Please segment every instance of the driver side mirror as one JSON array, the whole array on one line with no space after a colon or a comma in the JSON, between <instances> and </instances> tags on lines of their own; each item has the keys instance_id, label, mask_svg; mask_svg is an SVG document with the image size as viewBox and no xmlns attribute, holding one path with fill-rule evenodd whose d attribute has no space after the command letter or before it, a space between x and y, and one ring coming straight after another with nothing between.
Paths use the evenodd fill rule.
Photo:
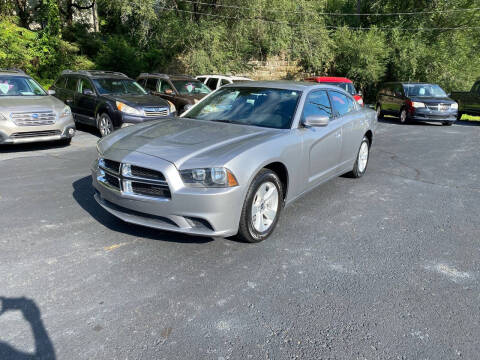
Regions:
<instances>
[{"instance_id":1,"label":"driver side mirror","mask_svg":"<svg viewBox=\"0 0 480 360\"><path fill-rule=\"evenodd\" d=\"M52 89L49 89L48 91L48 95L52 95L52 96L56 94L56 91Z\"/></svg>"},{"instance_id":2,"label":"driver side mirror","mask_svg":"<svg viewBox=\"0 0 480 360\"><path fill-rule=\"evenodd\" d=\"M83 89L82 93L83 95L87 95L92 96L96 94L90 89Z\"/></svg>"},{"instance_id":3,"label":"driver side mirror","mask_svg":"<svg viewBox=\"0 0 480 360\"><path fill-rule=\"evenodd\" d=\"M304 126L309 127L323 127L327 126L330 120L331 119L327 116L317 116L313 115L311 116L307 116L303 123Z\"/></svg>"}]
</instances>

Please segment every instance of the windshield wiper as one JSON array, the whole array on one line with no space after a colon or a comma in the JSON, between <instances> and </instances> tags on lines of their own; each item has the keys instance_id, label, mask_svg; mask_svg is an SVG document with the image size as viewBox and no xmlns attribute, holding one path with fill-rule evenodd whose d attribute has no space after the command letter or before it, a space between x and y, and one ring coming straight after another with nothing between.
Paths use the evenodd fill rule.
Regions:
<instances>
[{"instance_id":1,"label":"windshield wiper","mask_svg":"<svg viewBox=\"0 0 480 360\"><path fill-rule=\"evenodd\" d=\"M211 120L209 121L215 122L230 123L237 123L239 122L235 122L230 120L219 119L215 119L217 120Z\"/></svg>"}]
</instances>

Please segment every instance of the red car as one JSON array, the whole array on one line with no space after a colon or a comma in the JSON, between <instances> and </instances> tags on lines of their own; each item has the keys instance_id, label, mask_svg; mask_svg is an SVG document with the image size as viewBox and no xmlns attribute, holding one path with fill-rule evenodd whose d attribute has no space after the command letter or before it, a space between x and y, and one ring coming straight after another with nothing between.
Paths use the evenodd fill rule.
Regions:
<instances>
[{"instance_id":1,"label":"red car","mask_svg":"<svg viewBox=\"0 0 480 360\"><path fill-rule=\"evenodd\" d=\"M316 82L321 83L338 86L340 87L352 95L358 103L362 106L364 106L363 98L361 93L356 90L351 80L347 78L341 77L323 77L317 76L319 77L314 77L306 78L305 81Z\"/></svg>"}]
</instances>

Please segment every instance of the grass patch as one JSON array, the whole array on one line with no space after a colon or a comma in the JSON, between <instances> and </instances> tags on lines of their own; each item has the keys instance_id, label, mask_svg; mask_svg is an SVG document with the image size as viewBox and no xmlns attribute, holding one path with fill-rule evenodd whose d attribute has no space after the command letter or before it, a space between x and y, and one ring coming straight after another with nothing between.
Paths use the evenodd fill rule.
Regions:
<instances>
[{"instance_id":1,"label":"grass patch","mask_svg":"<svg viewBox=\"0 0 480 360\"><path fill-rule=\"evenodd\" d=\"M474 121L480 121L480 116L473 116L464 114L461 119L461 120Z\"/></svg>"}]
</instances>

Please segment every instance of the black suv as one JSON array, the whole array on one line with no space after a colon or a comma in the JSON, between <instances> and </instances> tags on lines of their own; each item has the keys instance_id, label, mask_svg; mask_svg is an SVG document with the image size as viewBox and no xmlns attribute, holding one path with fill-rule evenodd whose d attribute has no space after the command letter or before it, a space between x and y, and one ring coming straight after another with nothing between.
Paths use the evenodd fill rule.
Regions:
<instances>
[{"instance_id":1,"label":"black suv","mask_svg":"<svg viewBox=\"0 0 480 360\"><path fill-rule=\"evenodd\" d=\"M451 125L457 120L458 105L454 100L450 99L443 89L439 85L426 83L394 82L390 83L385 83L377 96L376 108L379 119L386 115L394 115L399 117L401 123L405 123L410 120L417 121L440 122L444 125Z\"/></svg>"},{"instance_id":2,"label":"black suv","mask_svg":"<svg viewBox=\"0 0 480 360\"><path fill-rule=\"evenodd\" d=\"M102 137L111 133L114 129L138 123L157 119L172 115L174 109L168 102L158 97L149 94L137 83L122 73L105 71L75 71L65 70L50 89L55 91L55 96L70 106L76 122L92 125L98 128Z\"/></svg>"},{"instance_id":3,"label":"black suv","mask_svg":"<svg viewBox=\"0 0 480 360\"><path fill-rule=\"evenodd\" d=\"M137 78L137 82L153 95L156 95L169 101L175 105L178 114L183 113L189 106L196 103L212 91L204 84L200 81L192 77L185 75L170 75L154 73L153 74L143 73Z\"/></svg>"}]
</instances>

